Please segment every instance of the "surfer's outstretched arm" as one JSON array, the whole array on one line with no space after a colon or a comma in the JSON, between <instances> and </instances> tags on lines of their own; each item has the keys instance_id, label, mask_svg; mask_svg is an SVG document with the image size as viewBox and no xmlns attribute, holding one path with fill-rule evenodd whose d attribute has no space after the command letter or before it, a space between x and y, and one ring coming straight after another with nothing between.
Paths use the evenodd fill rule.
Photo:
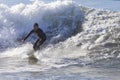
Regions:
<instances>
[{"instance_id":1,"label":"surfer's outstretched arm","mask_svg":"<svg viewBox=\"0 0 120 80\"><path fill-rule=\"evenodd\" d=\"M25 41L34 31L33 29L31 32L30 30L30 32L23 40Z\"/></svg>"}]
</instances>

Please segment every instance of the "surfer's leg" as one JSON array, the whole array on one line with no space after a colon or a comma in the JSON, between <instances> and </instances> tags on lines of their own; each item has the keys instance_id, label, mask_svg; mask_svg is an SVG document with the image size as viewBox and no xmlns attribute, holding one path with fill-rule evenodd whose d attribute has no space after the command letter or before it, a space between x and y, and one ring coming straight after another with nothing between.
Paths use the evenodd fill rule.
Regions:
<instances>
[{"instance_id":1,"label":"surfer's leg","mask_svg":"<svg viewBox=\"0 0 120 80\"><path fill-rule=\"evenodd\" d=\"M39 40L38 38L37 40L33 46L33 48L36 52L37 48L37 47Z\"/></svg>"},{"instance_id":2,"label":"surfer's leg","mask_svg":"<svg viewBox=\"0 0 120 80\"><path fill-rule=\"evenodd\" d=\"M39 39L35 47L36 47L36 50L38 50L40 46L44 43L46 39Z\"/></svg>"},{"instance_id":3,"label":"surfer's leg","mask_svg":"<svg viewBox=\"0 0 120 80\"><path fill-rule=\"evenodd\" d=\"M42 38L44 39L40 39L38 42L38 46L37 44L38 47L44 43L46 39L47 38Z\"/></svg>"},{"instance_id":4,"label":"surfer's leg","mask_svg":"<svg viewBox=\"0 0 120 80\"><path fill-rule=\"evenodd\" d=\"M44 39L38 39L35 43L33 47L35 51L39 49L40 45L41 45L45 42L46 38L42 38Z\"/></svg>"}]
</instances>

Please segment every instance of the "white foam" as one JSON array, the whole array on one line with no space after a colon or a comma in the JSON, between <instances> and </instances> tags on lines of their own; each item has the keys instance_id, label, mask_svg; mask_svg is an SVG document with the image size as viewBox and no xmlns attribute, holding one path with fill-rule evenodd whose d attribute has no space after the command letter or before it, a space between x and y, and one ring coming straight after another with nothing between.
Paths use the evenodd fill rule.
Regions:
<instances>
[{"instance_id":1,"label":"white foam","mask_svg":"<svg viewBox=\"0 0 120 80\"><path fill-rule=\"evenodd\" d=\"M108 41L111 42L115 42L115 39L119 37L119 32L114 29L118 28L119 30L119 26L120 12L105 11L101 10L92 9L77 5L77 4L71 1L57 1L49 3L45 3L38 0L37 0L30 4L26 4L28 5L22 4L18 4L11 7L9 7L6 5L0 4L0 19L1 17L0 24L0 45L5 47L12 46L18 42L15 42L17 38L20 38L27 33L33 28L33 23L38 22L40 26L45 32L47 35L48 39L47 43L47 47L43 48L39 53L39 54L36 53L41 60L48 62L53 61L53 62L58 61L55 59L72 58L79 58L85 56L86 56L91 53L92 54L97 54L97 57L101 57L100 53L102 53L102 57L104 58L104 54L112 53L113 54L111 51L113 48L106 48L103 44L107 43ZM5 56L13 56L22 54L26 53L27 48L29 48L28 46L24 45L22 47L9 49L2 53L1 54ZM115 49L118 50L119 46ZM100 49L102 51L96 51ZM80 29L84 28L83 29L83 30ZM108 49L108 53L107 52Z\"/></svg>"},{"instance_id":2,"label":"white foam","mask_svg":"<svg viewBox=\"0 0 120 80\"><path fill-rule=\"evenodd\" d=\"M17 59L17 57L21 58L25 58L29 56L27 55L31 52L30 51L34 50L32 48L32 44L28 43L30 44L26 44L19 47L7 49L7 50L1 53L0 54L1 57L16 57Z\"/></svg>"}]
</instances>

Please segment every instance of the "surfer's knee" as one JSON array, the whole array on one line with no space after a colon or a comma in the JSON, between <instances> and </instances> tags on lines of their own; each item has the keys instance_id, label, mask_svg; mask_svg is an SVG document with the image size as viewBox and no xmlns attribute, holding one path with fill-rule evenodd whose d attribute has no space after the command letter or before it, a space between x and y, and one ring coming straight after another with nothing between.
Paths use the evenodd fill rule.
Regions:
<instances>
[{"instance_id":1,"label":"surfer's knee","mask_svg":"<svg viewBox=\"0 0 120 80\"><path fill-rule=\"evenodd\" d=\"M36 50L36 45L33 45L33 49Z\"/></svg>"},{"instance_id":2,"label":"surfer's knee","mask_svg":"<svg viewBox=\"0 0 120 80\"><path fill-rule=\"evenodd\" d=\"M38 48L37 46L35 47L32 48L35 50L35 51L39 49Z\"/></svg>"}]
</instances>

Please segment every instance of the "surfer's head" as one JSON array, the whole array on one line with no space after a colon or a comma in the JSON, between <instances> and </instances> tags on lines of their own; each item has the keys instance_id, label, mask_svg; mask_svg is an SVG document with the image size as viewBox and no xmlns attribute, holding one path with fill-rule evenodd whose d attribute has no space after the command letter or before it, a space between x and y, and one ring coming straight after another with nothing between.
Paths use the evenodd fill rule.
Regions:
<instances>
[{"instance_id":1,"label":"surfer's head","mask_svg":"<svg viewBox=\"0 0 120 80\"><path fill-rule=\"evenodd\" d=\"M37 30L39 27L38 23L35 23L34 26L34 30Z\"/></svg>"}]
</instances>

